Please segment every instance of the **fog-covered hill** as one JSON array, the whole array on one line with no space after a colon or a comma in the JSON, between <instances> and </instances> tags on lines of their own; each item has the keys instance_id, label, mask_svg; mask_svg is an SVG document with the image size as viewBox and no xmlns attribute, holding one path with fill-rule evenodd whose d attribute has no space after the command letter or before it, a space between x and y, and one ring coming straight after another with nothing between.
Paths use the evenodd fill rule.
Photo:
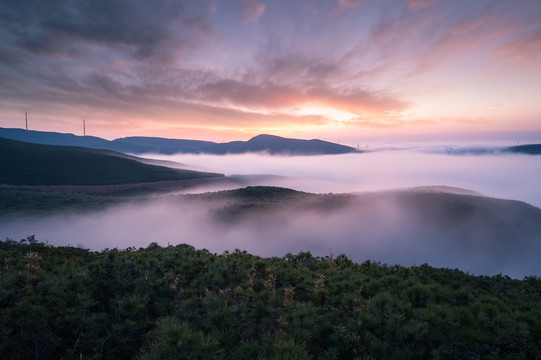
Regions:
<instances>
[{"instance_id":1,"label":"fog-covered hill","mask_svg":"<svg viewBox=\"0 0 541 360\"><path fill-rule=\"evenodd\" d=\"M250 234L258 239L257 246L249 244L250 250L255 251L267 248L289 250L309 249L320 254L330 251L346 253L359 261L366 258L377 259L389 263L411 264L427 262L435 266L456 267L477 273L503 273L515 275L541 274L541 268L536 255L541 249L541 210L524 202L486 197L466 190L442 187L426 187L354 194L310 194L279 188L254 187L224 192L194 196L202 206L211 208L218 227L245 234Z\"/></svg>"},{"instance_id":2,"label":"fog-covered hill","mask_svg":"<svg viewBox=\"0 0 541 360\"><path fill-rule=\"evenodd\" d=\"M23 220L13 217L0 221L4 236L15 238L32 234L49 239L58 245L71 244L76 233L78 243L96 250L113 246L120 248L146 246L152 241L164 245L184 242L216 252L238 248L263 256L282 256L289 252L309 251L322 257L331 253L344 253L355 261L373 260L391 264L409 265L427 263L433 266L456 268L478 274L504 274L516 277L541 274L538 255L541 250L541 210L524 202L486 197L466 190L443 187L428 187L361 193L339 194L316 194L275 187L249 187L240 189L199 194L166 196L133 202L128 199L98 199L79 196L76 201L79 208L87 201L92 205L101 205L98 210L70 216L70 227L60 227L56 224L65 222L65 215L49 216L51 208L30 220ZM49 203L61 203L63 211L69 211L69 201L47 195L45 209ZM15 208L13 202L24 197L7 194L6 202L13 209L24 211L24 204ZM25 203L40 204L39 193L33 193ZM112 206L103 207L108 200Z\"/></svg>"}]
</instances>

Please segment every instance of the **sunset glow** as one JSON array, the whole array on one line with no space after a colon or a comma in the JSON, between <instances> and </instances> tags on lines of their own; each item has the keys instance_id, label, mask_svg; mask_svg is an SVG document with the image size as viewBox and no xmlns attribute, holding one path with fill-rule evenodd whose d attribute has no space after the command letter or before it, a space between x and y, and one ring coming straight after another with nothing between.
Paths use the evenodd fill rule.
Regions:
<instances>
[{"instance_id":1,"label":"sunset glow","mask_svg":"<svg viewBox=\"0 0 541 360\"><path fill-rule=\"evenodd\" d=\"M541 132L541 2L533 0L503 1L440 1L434 0L382 1L341 0L337 1L273 1L253 0L231 1L100 1L45 1L6 2L0 9L0 127L24 128L24 112L29 114L29 129L82 134L82 120L86 119L87 133L109 139L135 135L223 141L244 140L261 133L303 138L362 139L377 136L397 137L425 133Z\"/></svg>"}]
</instances>

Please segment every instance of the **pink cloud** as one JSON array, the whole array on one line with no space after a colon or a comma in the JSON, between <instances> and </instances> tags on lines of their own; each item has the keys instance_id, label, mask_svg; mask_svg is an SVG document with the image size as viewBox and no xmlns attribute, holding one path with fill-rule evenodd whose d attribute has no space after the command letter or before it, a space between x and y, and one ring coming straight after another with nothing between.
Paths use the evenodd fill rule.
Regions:
<instances>
[{"instance_id":1,"label":"pink cloud","mask_svg":"<svg viewBox=\"0 0 541 360\"><path fill-rule=\"evenodd\" d=\"M355 8L361 5L363 1L364 0L339 0L339 3L342 8L346 8L348 9Z\"/></svg>"},{"instance_id":2,"label":"pink cloud","mask_svg":"<svg viewBox=\"0 0 541 360\"><path fill-rule=\"evenodd\" d=\"M243 21L246 23L252 22L258 19L263 13L266 7L266 5L260 2L253 0L241 0Z\"/></svg>"},{"instance_id":3,"label":"pink cloud","mask_svg":"<svg viewBox=\"0 0 541 360\"><path fill-rule=\"evenodd\" d=\"M408 0L406 5L408 10L413 12L424 8L428 8L432 6L432 0Z\"/></svg>"},{"instance_id":4,"label":"pink cloud","mask_svg":"<svg viewBox=\"0 0 541 360\"><path fill-rule=\"evenodd\" d=\"M538 64L541 59L541 31L522 38L517 39L495 50L494 54L502 58L508 62L528 62L532 61Z\"/></svg>"},{"instance_id":5,"label":"pink cloud","mask_svg":"<svg viewBox=\"0 0 541 360\"><path fill-rule=\"evenodd\" d=\"M360 79L369 81L395 75L399 80L403 76L414 77L443 69L465 59L474 58L474 54L481 55L494 49L500 47L494 54L513 61L521 59L538 59L540 34L536 34L525 37L516 34L524 28L524 24L518 19L508 16L500 9L487 8L477 12L463 13L457 9L442 8L441 4L432 4L423 0L415 0L408 3L410 9L426 9L412 16L401 16L381 23L372 29L370 36L361 38L353 49L342 58L342 63L348 64L350 70L354 63L361 76L369 75ZM500 45L518 37L522 38L511 42L506 46ZM479 55L479 61L483 61Z\"/></svg>"}]
</instances>

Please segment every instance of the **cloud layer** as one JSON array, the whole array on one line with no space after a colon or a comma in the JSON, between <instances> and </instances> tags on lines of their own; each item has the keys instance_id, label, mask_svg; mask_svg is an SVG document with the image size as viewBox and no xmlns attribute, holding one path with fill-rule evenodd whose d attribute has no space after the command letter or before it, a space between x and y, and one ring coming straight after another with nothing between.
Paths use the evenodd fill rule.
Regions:
<instances>
[{"instance_id":1,"label":"cloud layer","mask_svg":"<svg viewBox=\"0 0 541 360\"><path fill-rule=\"evenodd\" d=\"M444 131L450 128L515 130L538 128L539 103L531 100L541 89L541 83L531 80L539 76L541 59L539 44L541 3L527 0L510 3L501 1L452 2L417 0L398 5L393 1L343 0L334 2L241 0L237 1L104 1L8 1L0 8L0 47L0 104L3 110L0 121L4 127L20 127L22 113L31 112L34 129L75 132L82 117L89 118L89 132L106 137L148 133L162 136L191 137L205 134L210 138L245 137L265 132L311 136L322 133L349 134L379 128L415 131L424 127Z\"/></svg>"},{"instance_id":2,"label":"cloud layer","mask_svg":"<svg viewBox=\"0 0 541 360\"><path fill-rule=\"evenodd\" d=\"M316 193L335 193L376 191L407 187L443 185L473 190L487 196L506 199L520 200L541 208L541 195L537 184L541 171L538 165L539 158L535 156L508 154L492 155L452 155L460 153L461 144L454 144L453 153L447 154L445 146L429 144L410 143L408 144L395 144L371 145L359 144L363 150L375 150L367 153L325 156L293 157L268 156L255 154L222 156L202 155L177 155L169 156L149 155L153 158L172 160L186 164L195 164L206 171L213 171L228 175L239 174L251 175L258 174L273 174L284 178L273 178L259 184L281 186Z\"/></svg>"}]
</instances>

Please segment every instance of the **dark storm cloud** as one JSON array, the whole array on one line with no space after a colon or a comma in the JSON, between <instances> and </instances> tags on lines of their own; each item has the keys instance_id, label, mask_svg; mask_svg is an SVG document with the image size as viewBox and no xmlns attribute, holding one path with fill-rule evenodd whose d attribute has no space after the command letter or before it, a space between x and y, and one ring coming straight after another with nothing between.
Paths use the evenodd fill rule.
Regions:
<instances>
[{"instance_id":1,"label":"dark storm cloud","mask_svg":"<svg viewBox=\"0 0 541 360\"><path fill-rule=\"evenodd\" d=\"M203 33L209 30L204 13L189 13L186 9L183 1L131 1L127 0L113 1L102 0L82 1L52 0L54 1L7 1L2 8L0 18L4 28L3 41L25 52L55 56L68 56L74 58L82 56L85 52L83 45L97 45L124 50L132 56L140 59L158 55L165 58L172 51L192 46L195 38L184 36L187 28L191 34L195 30ZM174 49L167 47L173 39L176 45Z\"/></svg>"},{"instance_id":2,"label":"dark storm cloud","mask_svg":"<svg viewBox=\"0 0 541 360\"><path fill-rule=\"evenodd\" d=\"M56 0L48 1L15 1L7 0L0 7L0 86L0 103L7 108L24 104L24 109L51 107L53 102L62 107L76 106L89 108L96 107L95 112L105 108L118 110L131 101L132 105L149 103L149 95L145 88L160 81L184 55L205 44L213 31L208 18L208 9L201 3L186 5L186 1L132 1L128 0L110 1L105 0L79 1Z\"/></svg>"}]
</instances>

